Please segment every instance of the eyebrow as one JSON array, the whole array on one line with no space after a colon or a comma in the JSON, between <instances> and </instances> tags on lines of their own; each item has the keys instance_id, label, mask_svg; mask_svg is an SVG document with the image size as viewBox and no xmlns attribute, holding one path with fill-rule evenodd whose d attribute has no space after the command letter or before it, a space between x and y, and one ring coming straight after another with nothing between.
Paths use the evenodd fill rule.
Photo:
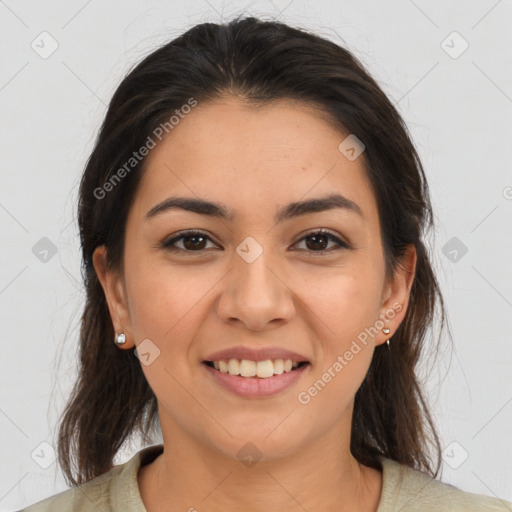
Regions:
<instances>
[{"instance_id":1,"label":"eyebrow","mask_svg":"<svg viewBox=\"0 0 512 512\"><path fill-rule=\"evenodd\" d=\"M279 209L275 216L275 223L279 223L303 215L335 209L343 209L357 214L362 218L364 218L361 208L353 201L340 194L332 194L327 196L291 203ZM234 220L234 212L223 205L201 199L182 197L170 197L150 209L146 215L146 221L162 213L174 209L180 209L215 218L230 220Z\"/></svg>"}]
</instances>

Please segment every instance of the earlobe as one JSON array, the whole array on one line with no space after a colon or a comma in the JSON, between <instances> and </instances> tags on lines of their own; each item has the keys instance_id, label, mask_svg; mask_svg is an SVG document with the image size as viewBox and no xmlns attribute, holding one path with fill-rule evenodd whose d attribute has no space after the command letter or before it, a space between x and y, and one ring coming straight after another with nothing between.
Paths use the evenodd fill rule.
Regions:
<instances>
[{"instance_id":1,"label":"earlobe","mask_svg":"<svg viewBox=\"0 0 512 512\"><path fill-rule=\"evenodd\" d=\"M417 257L416 249L414 245L410 244L398 264L392 277L388 282L386 286L386 293L382 305L380 317L385 324L384 330L377 337L375 341L375 345L379 345L390 339L396 331L405 317L409 301L411 289L415 278Z\"/></svg>"},{"instance_id":2,"label":"earlobe","mask_svg":"<svg viewBox=\"0 0 512 512\"><path fill-rule=\"evenodd\" d=\"M118 271L110 268L107 263L107 248L103 245L96 248L93 255L93 263L96 273L104 291L115 334L116 335L124 333L126 337L126 341L122 347L131 348L130 340L134 340L131 334L131 325L127 305L125 289L122 278Z\"/></svg>"}]
</instances>

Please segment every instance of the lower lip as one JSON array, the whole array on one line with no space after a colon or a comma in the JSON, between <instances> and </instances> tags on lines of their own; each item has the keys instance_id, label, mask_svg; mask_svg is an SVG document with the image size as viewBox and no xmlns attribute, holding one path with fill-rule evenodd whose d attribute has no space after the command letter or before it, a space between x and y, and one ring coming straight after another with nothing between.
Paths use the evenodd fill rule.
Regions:
<instances>
[{"instance_id":1,"label":"lower lip","mask_svg":"<svg viewBox=\"0 0 512 512\"><path fill-rule=\"evenodd\" d=\"M310 364L303 365L294 370L267 378L234 376L220 371L202 362L202 365L218 383L226 389L240 396L254 398L264 397L273 395L291 386L300 379L303 374L308 371Z\"/></svg>"}]
</instances>

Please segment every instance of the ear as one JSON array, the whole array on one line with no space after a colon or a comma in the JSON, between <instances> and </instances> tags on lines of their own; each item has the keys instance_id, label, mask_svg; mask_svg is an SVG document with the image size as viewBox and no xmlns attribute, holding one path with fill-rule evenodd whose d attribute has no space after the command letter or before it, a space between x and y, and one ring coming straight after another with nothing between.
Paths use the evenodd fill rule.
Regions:
<instances>
[{"instance_id":1,"label":"ear","mask_svg":"<svg viewBox=\"0 0 512 512\"><path fill-rule=\"evenodd\" d=\"M107 248L103 245L96 248L93 254L93 263L96 273L104 291L113 325L115 334L125 333L126 339L125 344L119 346L119 348L128 349L133 347L134 342L127 300L126 299L127 295L123 279L119 272L108 267L107 262Z\"/></svg>"},{"instance_id":2,"label":"ear","mask_svg":"<svg viewBox=\"0 0 512 512\"><path fill-rule=\"evenodd\" d=\"M389 328L391 332L384 334L381 329L375 339L375 345L379 345L386 342L394 334L405 317L409 301L411 288L415 277L417 257L416 249L414 244L408 245L404 254L398 263L397 267L392 277L388 279L383 290L383 294L380 317L384 324L384 328Z\"/></svg>"}]
</instances>

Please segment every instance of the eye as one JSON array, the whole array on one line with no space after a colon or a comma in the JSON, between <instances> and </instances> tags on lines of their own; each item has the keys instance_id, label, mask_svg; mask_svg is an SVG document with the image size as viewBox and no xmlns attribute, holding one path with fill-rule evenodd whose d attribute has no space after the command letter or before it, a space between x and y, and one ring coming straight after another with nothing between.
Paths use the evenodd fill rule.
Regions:
<instances>
[{"instance_id":1,"label":"eye","mask_svg":"<svg viewBox=\"0 0 512 512\"><path fill-rule=\"evenodd\" d=\"M349 248L348 244L339 239L337 236L328 230L320 229L311 232L305 235L298 243L305 241L306 248L311 250L307 252L318 253L333 252L333 249L326 246L330 243L328 242L333 242L340 248ZM334 250L338 250L335 247Z\"/></svg>"},{"instance_id":2,"label":"eye","mask_svg":"<svg viewBox=\"0 0 512 512\"><path fill-rule=\"evenodd\" d=\"M205 244L207 240L212 241L205 233L197 231L180 232L178 235L162 243L162 247L172 251L199 252L205 250ZM183 241L183 246L179 248L176 244Z\"/></svg>"},{"instance_id":3,"label":"eye","mask_svg":"<svg viewBox=\"0 0 512 512\"><path fill-rule=\"evenodd\" d=\"M175 236L163 242L162 247L170 251L197 252L199 253L206 250L208 241L213 243L210 238L206 233L199 231L188 231L179 233ZM328 248L329 243L333 242L340 248L349 248L348 244L339 239L338 237L328 230L320 229L309 233L299 240L296 245L304 241L306 246L305 250L309 252L322 254L326 252L332 252L334 248Z\"/></svg>"}]
</instances>

